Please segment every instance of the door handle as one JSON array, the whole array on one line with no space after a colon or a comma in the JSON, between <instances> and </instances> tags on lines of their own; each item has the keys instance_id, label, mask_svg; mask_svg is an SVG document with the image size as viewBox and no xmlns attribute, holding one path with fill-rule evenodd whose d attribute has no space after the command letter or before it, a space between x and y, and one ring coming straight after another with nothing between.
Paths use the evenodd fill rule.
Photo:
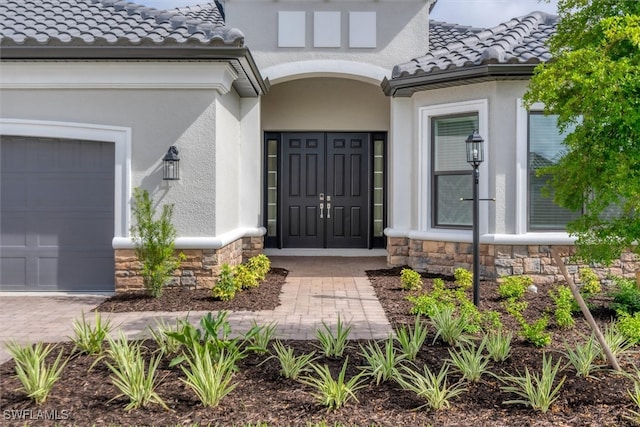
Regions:
<instances>
[{"instance_id":1,"label":"door handle","mask_svg":"<svg viewBox=\"0 0 640 427\"><path fill-rule=\"evenodd\" d=\"M324 207L324 203L320 203L320 219L323 219L323 213Z\"/></svg>"},{"instance_id":2,"label":"door handle","mask_svg":"<svg viewBox=\"0 0 640 427\"><path fill-rule=\"evenodd\" d=\"M330 215L331 204L329 203L327 203L327 219L330 219L331 218Z\"/></svg>"}]
</instances>

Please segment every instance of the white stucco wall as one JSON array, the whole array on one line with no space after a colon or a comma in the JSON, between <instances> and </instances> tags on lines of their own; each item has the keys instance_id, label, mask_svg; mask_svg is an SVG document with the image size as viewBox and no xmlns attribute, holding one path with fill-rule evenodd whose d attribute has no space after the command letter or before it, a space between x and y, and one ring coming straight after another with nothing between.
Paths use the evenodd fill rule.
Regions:
<instances>
[{"instance_id":1,"label":"white stucco wall","mask_svg":"<svg viewBox=\"0 0 640 427\"><path fill-rule=\"evenodd\" d=\"M404 0L392 1L347 1L333 2L317 1L291 2L252 0L230 0L225 2L226 21L229 26L240 28L245 35L245 43L250 48L259 67L263 69L279 64L313 60L345 60L370 64L390 70L394 65L425 54L428 46L428 10L430 2L421 0L415 1ZM376 48L349 48L349 12L376 12ZM305 13L305 36L304 47L278 47L278 15L279 11L299 11ZM314 48L314 12L340 12L340 36L341 42L339 47Z\"/></svg>"},{"instance_id":2,"label":"white stucco wall","mask_svg":"<svg viewBox=\"0 0 640 427\"><path fill-rule=\"evenodd\" d=\"M268 131L291 131L295 130L312 131L320 130L335 131L385 131L389 130L390 114L390 98L385 96L379 86L355 80L332 78L311 78L291 81L273 86L268 94L262 98L262 128Z\"/></svg>"},{"instance_id":3,"label":"white stucco wall","mask_svg":"<svg viewBox=\"0 0 640 427\"><path fill-rule=\"evenodd\" d=\"M519 148L526 150L526 140L519 136L527 129L519 129L517 125L518 117L517 101L526 92L528 81L496 81L420 92L409 98L396 98L391 101L392 118L389 160L392 177L389 192L389 228L386 233L391 237L413 235L413 238L458 241L471 241L471 231L438 231L439 235L427 232L424 224L429 222L431 201L424 199L424 185L421 181L423 174L430 174L430 164L420 157L420 151L431 142L424 131L426 124L420 110L460 105L475 101L487 103L488 127L481 134L485 140L485 162L481 165L480 186L480 198L496 197L496 202L481 202L481 223L482 241L521 244L546 242L559 244L572 242L565 233L524 233L516 227L517 222L527 221L517 216L527 215L525 211L516 209L518 201L527 196L519 193L523 187L517 178L523 176L522 169L527 165L517 160L518 143L525 146ZM415 203L423 198L423 207Z\"/></svg>"},{"instance_id":4,"label":"white stucco wall","mask_svg":"<svg viewBox=\"0 0 640 427\"><path fill-rule=\"evenodd\" d=\"M223 81L230 75L222 64L171 64L166 68L161 64L149 64L151 69L137 64L61 64L58 77L52 78L59 70L49 64L32 64L26 67L22 64L9 67L3 64L1 84L0 109L2 118L112 126L130 130L130 169L121 172L128 175L129 193L122 195L126 208L116 213L123 225L114 237L127 237L131 217L120 218L129 214L130 192L133 187L141 187L149 191L158 205L174 203L174 221L180 238L213 237L236 230L240 227L258 227L259 204L241 206L239 195L241 170L239 166L241 153L241 100L230 87L231 80ZM171 145L178 146L182 179L178 181L162 181L161 160ZM259 120L254 116L243 125L247 134L253 131L252 143L259 147ZM260 169L254 156L245 163L246 169ZM102 80L95 78L105 66L109 71ZM255 211L242 217L239 213L248 209ZM44 74L38 75L40 65Z\"/></svg>"}]
</instances>

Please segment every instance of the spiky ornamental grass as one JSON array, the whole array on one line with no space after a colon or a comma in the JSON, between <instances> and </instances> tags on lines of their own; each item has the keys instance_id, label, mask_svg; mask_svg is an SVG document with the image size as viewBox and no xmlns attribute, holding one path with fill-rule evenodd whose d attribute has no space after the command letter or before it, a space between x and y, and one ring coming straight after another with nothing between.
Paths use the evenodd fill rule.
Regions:
<instances>
[{"instance_id":1,"label":"spiky ornamental grass","mask_svg":"<svg viewBox=\"0 0 640 427\"><path fill-rule=\"evenodd\" d=\"M422 408L426 406L432 409L437 410L450 407L452 399L467 391L460 382L450 385L447 380L449 365L445 363L437 374L432 371L424 364L422 373L405 366L402 369L396 380L403 389L414 392L418 396L426 401L425 405L420 406L418 409Z\"/></svg>"},{"instance_id":2,"label":"spiky ornamental grass","mask_svg":"<svg viewBox=\"0 0 640 427\"><path fill-rule=\"evenodd\" d=\"M469 326L469 320L464 316L458 316L454 314L454 308L450 307L444 307L442 308L436 308L431 316L431 320L436 332L433 343L439 338L440 338L446 343L451 346L466 343L470 343L470 337L466 332Z\"/></svg>"},{"instance_id":3,"label":"spiky ornamental grass","mask_svg":"<svg viewBox=\"0 0 640 427\"><path fill-rule=\"evenodd\" d=\"M502 329L497 330L488 332L483 339L485 346L490 358L495 362L503 362L508 358L511 351L511 344L513 337L513 332L504 332Z\"/></svg>"},{"instance_id":4,"label":"spiky ornamental grass","mask_svg":"<svg viewBox=\"0 0 640 427\"><path fill-rule=\"evenodd\" d=\"M422 321L420 316L417 315L413 328L409 328L408 326L404 325L395 330L396 339L399 344L401 349L406 357L408 361L415 361L418 353L422 347L427 337L428 332L428 328L426 323Z\"/></svg>"},{"instance_id":5,"label":"spiky ornamental grass","mask_svg":"<svg viewBox=\"0 0 640 427\"><path fill-rule=\"evenodd\" d=\"M334 334L330 326L322 320L322 328L316 331L316 337L320 343L318 347L326 357L340 357L348 347L348 338L353 326L349 323L346 324L342 322L340 315L338 315L336 325L336 332Z\"/></svg>"},{"instance_id":6,"label":"spiky ornamental grass","mask_svg":"<svg viewBox=\"0 0 640 427\"><path fill-rule=\"evenodd\" d=\"M502 403L506 404L521 404L532 407L533 409L546 413L554 402L558 399L560 391L566 377L556 381L556 377L561 369L561 358L554 365L551 357L547 358L546 354L543 352L542 369L540 373L531 373L526 366L524 375L506 375L503 377L498 377L506 386L500 387L503 391L516 394L522 399L507 400Z\"/></svg>"},{"instance_id":7,"label":"spiky ornamental grass","mask_svg":"<svg viewBox=\"0 0 640 427\"><path fill-rule=\"evenodd\" d=\"M159 354L151 358L147 368L145 356L142 351L142 344L138 342L129 342L123 332L121 331L118 339L114 339L110 336L106 337L110 347L105 351L105 356L109 361L105 363L112 373L111 380L121 393L113 399L124 396L129 399L129 403L125 406L125 410L131 410L146 406L151 403L156 403L168 410L169 409L155 390L158 384L157 379L157 369L162 356Z\"/></svg>"},{"instance_id":8,"label":"spiky ornamental grass","mask_svg":"<svg viewBox=\"0 0 640 427\"><path fill-rule=\"evenodd\" d=\"M87 354L94 355L98 355L102 354L104 342L112 329L111 319L103 320L100 313L96 310L93 325L86 320L84 310L80 319L75 319L73 325L74 335L70 339L74 344L77 349Z\"/></svg>"},{"instance_id":9,"label":"spiky ornamental grass","mask_svg":"<svg viewBox=\"0 0 640 427\"><path fill-rule=\"evenodd\" d=\"M69 359L62 360L63 354L63 350L60 351L56 359L50 364L45 363L45 359L55 347L51 345L44 346L44 344L39 342L33 345L29 344L21 345L14 341L6 343L7 350L14 360L16 375L22 385L21 389L37 404L45 402L54 384L59 380L60 376Z\"/></svg>"},{"instance_id":10,"label":"spiky ornamental grass","mask_svg":"<svg viewBox=\"0 0 640 427\"><path fill-rule=\"evenodd\" d=\"M348 357L343 364L342 368L335 380L333 377L327 364L322 366L314 364L310 365L317 376L307 376L301 379L302 383L311 387L315 390L312 394L320 404L327 407L328 411L337 409L343 407L346 403L352 399L358 401L355 392L360 389L365 387L366 383L362 372L347 381L345 377L348 364Z\"/></svg>"},{"instance_id":11,"label":"spiky ornamental grass","mask_svg":"<svg viewBox=\"0 0 640 427\"><path fill-rule=\"evenodd\" d=\"M403 354L398 354L394 346L394 341L393 337L389 337L385 342L383 350L377 342L369 342L366 347L360 346L362 355L367 362L367 365L361 367L362 371L367 375L375 378L376 385L396 377L398 373L399 364L407 357Z\"/></svg>"},{"instance_id":12,"label":"spiky ornamental grass","mask_svg":"<svg viewBox=\"0 0 640 427\"><path fill-rule=\"evenodd\" d=\"M487 367L489 363L489 359L482 354L484 349L484 340L479 346L469 345L462 345L458 348L453 350L449 349L450 361L452 365L456 367L458 371L462 374L463 379L471 382L475 382L479 381L482 374L487 372Z\"/></svg>"},{"instance_id":13,"label":"spiky ornamental grass","mask_svg":"<svg viewBox=\"0 0 640 427\"><path fill-rule=\"evenodd\" d=\"M311 371L311 363L316 360L315 352L296 356L292 347L283 345L281 341L276 340L273 347L276 354L269 357L265 361L273 358L277 358L280 364L280 375L287 379L298 380L301 375Z\"/></svg>"},{"instance_id":14,"label":"spiky ornamental grass","mask_svg":"<svg viewBox=\"0 0 640 427\"><path fill-rule=\"evenodd\" d=\"M568 359L570 363L575 369L578 376L590 377L592 371L601 367L594 362L600 357L600 348L594 335L592 335L583 343L575 343L573 347L569 345L565 340L564 344L565 352L563 352L564 356Z\"/></svg>"}]
</instances>

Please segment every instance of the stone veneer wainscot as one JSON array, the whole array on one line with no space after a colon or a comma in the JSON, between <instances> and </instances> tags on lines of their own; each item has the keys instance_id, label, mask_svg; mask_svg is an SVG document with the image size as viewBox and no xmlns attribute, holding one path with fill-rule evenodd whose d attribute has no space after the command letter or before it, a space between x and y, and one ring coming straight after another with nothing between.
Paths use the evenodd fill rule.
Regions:
<instances>
[{"instance_id":1,"label":"stone veneer wainscot","mask_svg":"<svg viewBox=\"0 0 640 427\"><path fill-rule=\"evenodd\" d=\"M569 257L576 252L574 246L562 245L506 245L480 244L480 276L486 279L496 279L502 277L516 275L529 275L536 284L549 284L565 281L552 258L550 248L556 248L567 265L567 269L575 281L579 282L579 269L588 265L571 264ZM453 276L454 269L461 267L472 271L473 261L473 249L470 243L419 240L403 237L389 237L387 247L388 255L387 260L390 265L395 266L407 265L417 270L423 270L433 273ZM594 270L602 280L606 280L608 275L622 276L633 279L640 268L640 258L632 253L626 252L610 266L606 267L587 266Z\"/></svg>"},{"instance_id":2,"label":"stone veneer wainscot","mask_svg":"<svg viewBox=\"0 0 640 427\"><path fill-rule=\"evenodd\" d=\"M218 249L191 249L177 250L176 254L182 252L187 258L174 273L169 286L179 286L193 289L210 288L214 286L221 268L223 264L237 265L256 255L262 253L263 237L244 237ZM129 292L144 289L143 279L140 274L141 264L136 257L134 249L116 249L115 254L115 287L116 293Z\"/></svg>"}]
</instances>

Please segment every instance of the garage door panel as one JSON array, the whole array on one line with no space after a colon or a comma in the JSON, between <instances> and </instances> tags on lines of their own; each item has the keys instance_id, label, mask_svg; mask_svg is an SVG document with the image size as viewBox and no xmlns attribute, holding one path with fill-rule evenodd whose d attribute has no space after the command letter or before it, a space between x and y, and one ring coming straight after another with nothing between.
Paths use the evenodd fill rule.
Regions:
<instances>
[{"instance_id":1,"label":"garage door panel","mask_svg":"<svg viewBox=\"0 0 640 427\"><path fill-rule=\"evenodd\" d=\"M14 211L19 210L23 211L27 209L28 202L27 193L27 181L24 177L24 174L19 174L9 173L3 169L2 172L2 179L0 189L0 200L2 212Z\"/></svg>"},{"instance_id":2,"label":"garage door panel","mask_svg":"<svg viewBox=\"0 0 640 427\"><path fill-rule=\"evenodd\" d=\"M25 257L7 257L3 252L0 261L0 283L13 285L7 290L24 290L27 284L27 261Z\"/></svg>"},{"instance_id":3,"label":"garage door panel","mask_svg":"<svg viewBox=\"0 0 640 427\"><path fill-rule=\"evenodd\" d=\"M0 227L2 230L2 247L6 247L10 246L15 247L27 247L27 219L24 215L11 212L3 212L0 218Z\"/></svg>"},{"instance_id":4,"label":"garage door panel","mask_svg":"<svg viewBox=\"0 0 640 427\"><path fill-rule=\"evenodd\" d=\"M64 213L57 212L47 215L37 215L38 231L38 246L57 246L72 247L79 250L91 250L96 247L96 243L101 243L101 247L110 247L110 243L113 235L113 230L104 227L105 222L110 220L111 216L107 215L93 215L90 217L82 216L75 213L71 215L64 215Z\"/></svg>"},{"instance_id":5,"label":"garage door panel","mask_svg":"<svg viewBox=\"0 0 640 427\"><path fill-rule=\"evenodd\" d=\"M113 291L114 260L112 246L114 215L114 174L115 156L114 143L1 136L0 141L0 155L3 165L11 159L12 167L0 169L0 179L2 194L0 209L0 257L2 269L0 276L0 290L57 291Z\"/></svg>"},{"instance_id":6,"label":"garage door panel","mask_svg":"<svg viewBox=\"0 0 640 427\"><path fill-rule=\"evenodd\" d=\"M37 197L33 202L33 208L38 209L53 209L72 210L81 209L84 211L111 211L113 204L113 181L106 179L112 177L98 177L84 178L81 173L71 177L57 177L53 174L49 174L44 176L40 176L34 184L41 190L37 193Z\"/></svg>"}]
</instances>

